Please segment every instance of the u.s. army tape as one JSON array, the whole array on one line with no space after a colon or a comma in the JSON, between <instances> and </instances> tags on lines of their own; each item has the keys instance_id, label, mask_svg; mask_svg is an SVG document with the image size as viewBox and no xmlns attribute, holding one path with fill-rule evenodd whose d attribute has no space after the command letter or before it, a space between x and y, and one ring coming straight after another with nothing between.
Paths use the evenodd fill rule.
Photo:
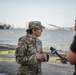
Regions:
<instances>
[{"instance_id":1,"label":"u.s. army tape","mask_svg":"<svg viewBox=\"0 0 76 75\"><path fill-rule=\"evenodd\" d=\"M67 42L65 43L64 43L53 45L53 47L65 46L69 45L70 43L71 45L71 42ZM50 49L50 46L46 46L42 49L45 50Z\"/></svg>"},{"instance_id":2,"label":"u.s. army tape","mask_svg":"<svg viewBox=\"0 0 76 75\"><path fill-rule=\"evenodd\" d=\"M0 61L15 61L15 58L0 58ZM51 62L59 62L59 60L56 60L60 58L56 57L50 57L49 60Z\"/></svg>"},{"instance_id":3,"label":"u.s. army tape","mask_svg":"<svg viewBox=\"0 0 76 75\"><path fill-rule=\"evenodd\" d=\"M0 58L0 61L15 61L15 58Z\"/></svg>"},{"instance_id":4,"label":"u.s. army tape","mask_svg":"<svg viewBox=\"0 0 76 75\"><path fill-rule=\"evenodd\" d=\"M51 57L50 56L49 61L54 62L60 62L59 59L59 57Z\"/></svg>"},{"instance_id":5,"label":"u.s. army tape","mask_svg":"<svg viewBox=\"0 0 76 75\"><path fill-rule=\"evenodd\" d=\"M15 50L8 50L4 51L0 51L0 54L14 54L15 52ZM71 44L71 42L67 42L63 44L57 44L52 47L64 46ZM45 50L46 50L50 48L50 46L47 46L42 49Z\"/></svg>"},{"instance_id":6,"label":"u.s. army tape","mask_svg":"<svg viewBox=\"0 0 76 75\"><path fill-rule=\"evenodd\" d=\"M15 53L15 50L10 50L6 51L0 51L0 54L11 54Z\"/></svg>"}]
</instances>

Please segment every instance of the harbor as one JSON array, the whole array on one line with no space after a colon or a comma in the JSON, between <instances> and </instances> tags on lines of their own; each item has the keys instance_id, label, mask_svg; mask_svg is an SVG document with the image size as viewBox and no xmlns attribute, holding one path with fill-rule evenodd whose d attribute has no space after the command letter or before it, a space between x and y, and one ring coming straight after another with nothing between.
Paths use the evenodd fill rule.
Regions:
<instances>
[{"instance_id":1,"label":"harbor","mask_svg":"<svg viewBox=\"0 0 76 75\"><path fill-rule=\"evenodd\" d=\"M15 25L8 24L1 22L0 23L0 29L26 29L24 30L28 29L28 23L30 22L26 22L25 24L25 28L16 27ZM46 26L45 29L50 30L70 30L74 28L72 27L60 27L56 25L52 24L47 24L47 28Z\"/></svg>"},{"instance_id":2,"label":"harbor","mask_svg":"<svg viewBox=\"0 0 76 75\"><path fill-rule=\"evenodd\" d=\"M9 29L10 27L10 25L9 24L5 24L1 22L0 23L0 29Z\"/></svg>"}]
</instances>

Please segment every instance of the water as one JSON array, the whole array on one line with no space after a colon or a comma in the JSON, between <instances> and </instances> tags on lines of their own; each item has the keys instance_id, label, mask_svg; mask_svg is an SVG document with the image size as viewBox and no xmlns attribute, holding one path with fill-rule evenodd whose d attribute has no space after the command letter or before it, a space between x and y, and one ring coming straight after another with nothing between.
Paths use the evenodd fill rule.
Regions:
<instances>
[{"instance_id":1,"label":"water","mask_svg":"<svg viewBox=\"0 0 76 75\"><path fill-rule=\"evenodd\" d=\"M42 42L43 44L43 48L46 47L52 46L56 46L57 50L58 49L66 50L69 49L70 44L67 45L68 42L72 42L73 38L73 37L75 34L74 30L68 30L70 31L66 30L44 30L42 34L39 38ZM18 39L22 36L26 35L26 31L23 29L10 29L8 30L0 30L0 44L4 44L17 45L18 41ZM63 44L65 45L62 45Z\"/></svg>"}]
</instances>

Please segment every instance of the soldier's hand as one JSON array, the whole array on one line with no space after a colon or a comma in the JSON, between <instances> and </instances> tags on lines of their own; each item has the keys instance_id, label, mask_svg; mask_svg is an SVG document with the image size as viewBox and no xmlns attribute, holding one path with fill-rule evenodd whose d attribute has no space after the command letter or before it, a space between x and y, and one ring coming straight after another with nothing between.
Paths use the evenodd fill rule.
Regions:
<instances>
[{"instance_id":1,"label":"soldier's hand","mask_svg":"<svg viewBox=\"0 0 76 75\"><path fill-rule=\"evenodd\" d=\"M36 58L41 60L45 59L46 61L46 56L43 52L42 54L40 53L36 53Z\"/></svg>"}]
</instances>

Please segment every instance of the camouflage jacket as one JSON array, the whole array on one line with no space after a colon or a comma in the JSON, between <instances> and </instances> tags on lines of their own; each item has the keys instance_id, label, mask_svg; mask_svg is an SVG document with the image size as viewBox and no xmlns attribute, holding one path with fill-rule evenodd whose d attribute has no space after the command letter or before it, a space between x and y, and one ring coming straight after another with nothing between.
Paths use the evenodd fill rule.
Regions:
<instances>
[{"instance_id":1,"label":"camouflage jacket","mask_svg":"<svg viewBox=\"0 0 76 75\"><path fill-rule=\"evenodd\" d=\"M41 75L41 63L42 61L41 60L37 60L36 57L36 53L39 52L37 53L42 53L43 52L42 49L42 43L41 42L38 38L34 39L36 38L32 38L27 35L25 36L24 36L20 38L19 37L18 46L16 49L15 54L16 62L20 64L19 72L23 73L24 75ZM27 69L27 74L26 72ZM25 67L26 66L28 67ZM28 70L28 68L29 68L29 69ZM29 74L28 73L29 71ZM33 72L34 72L34 73L33 74Z\"/></svg>"}]
</instances>

